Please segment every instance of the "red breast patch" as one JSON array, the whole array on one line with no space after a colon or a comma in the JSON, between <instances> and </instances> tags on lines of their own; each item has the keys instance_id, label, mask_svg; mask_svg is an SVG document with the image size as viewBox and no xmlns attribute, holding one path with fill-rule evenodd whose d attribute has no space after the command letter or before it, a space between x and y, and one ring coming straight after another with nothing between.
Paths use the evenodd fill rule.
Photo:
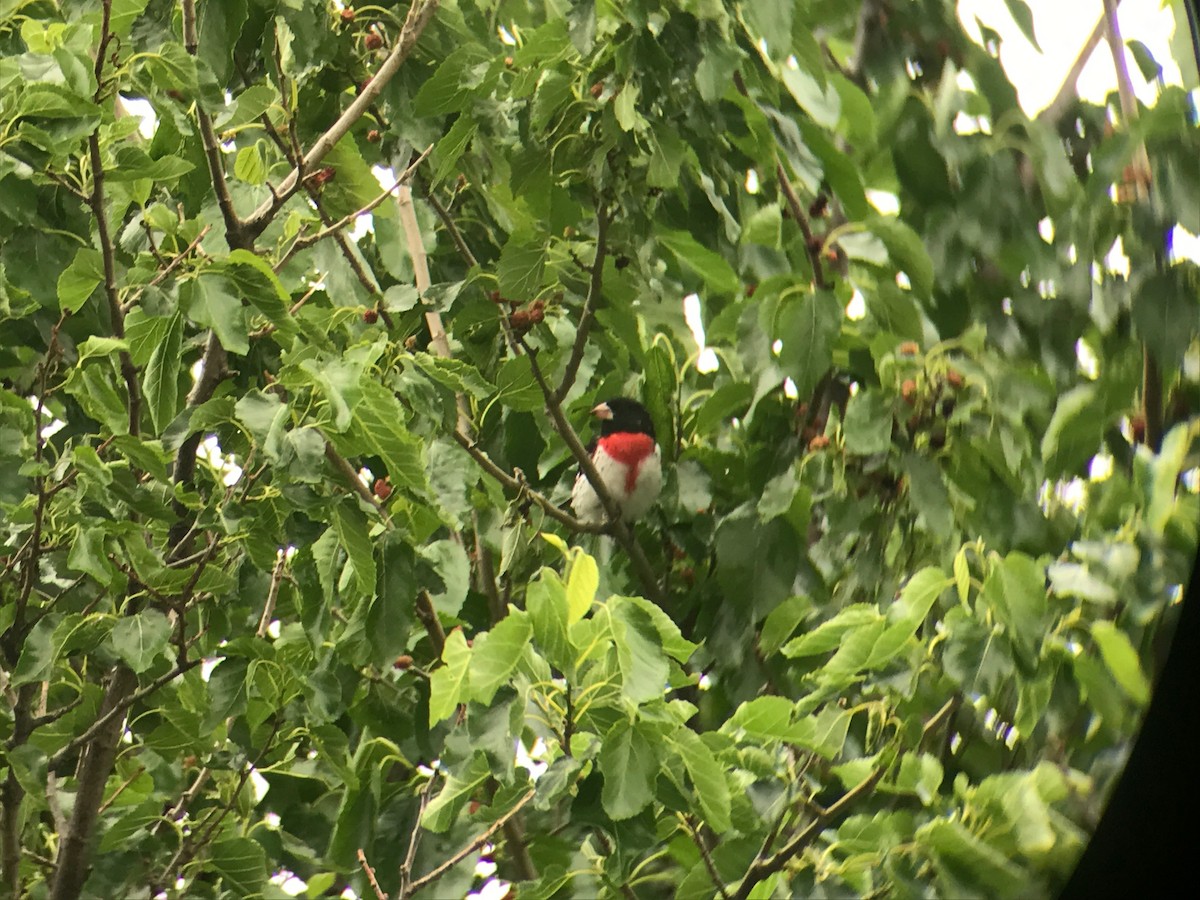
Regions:
<instances>
[{"instance_id":1,"label":"red breast patch","mask_svg":"<svg viewBox=\"0 0 1200 900\"><path fill-rule=\"evenodd\" d=\"M627 493L632 492L636 484L641 463L655 451L655 440L647 434L634 432L620 432L601 438L599 443L607 454L615 460L627 466L625 489Z\"/></svg>"}]
</instances>

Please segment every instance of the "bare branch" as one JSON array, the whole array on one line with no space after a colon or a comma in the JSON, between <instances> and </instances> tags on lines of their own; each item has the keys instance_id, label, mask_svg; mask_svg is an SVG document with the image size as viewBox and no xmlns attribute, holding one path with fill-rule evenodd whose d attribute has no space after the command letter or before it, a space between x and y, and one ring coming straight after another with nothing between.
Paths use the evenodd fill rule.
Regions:
<instances>
[{"instance_id":1,"label":"bare branch","mask_svg":"<svg viewBox=\"0 0 1200 900\"><path fill-rule=\"evenodd\" d=\"M227 239L231 247L249 248L254 237L246 233L245 223L237 216L228 187L219 142L207 112L197 102L196 111L203 148L220 211L226 227ZM183 37L185 49L189 55L194 56L198 53L198 39L195 0L182 0Z\"/></svg>"},{"instance_id":2,"label":"bare branch","mask_svg":"<svg viewBox=\"0 0 1200 900\"><path fill-rule=\"evenodd\" d=\"M1067 73L1059 90L1050 104L1039 113L1036 118L1054 126L1061 119L1067 108L1078 98L1077 85L1079 77L1105 32L1105 18L1102 14Z\"/></svg>"},{"instance_id":3,"label":"bare branch","mask_svg":"<svg viewBox=\"0 0 1200 900\"><path fill-rule=\"evenodd\" d=\"M746 900L755 885L776 872L781 871L787 863L804 849L826 826L846 813L850 807L862 797L871 792L886 772L886 767L881 766L876 768L832 805L823 809L812 804L816 812L814 819L779 850L769 857L756 859L743 877L733 895L734 900ZM930 719L922 729L922 741L937 728L958 708L959 697L951 697Z\"/></svg>"},{"instance_id":4,"label":"bare branch","mask_svg":"<svg viewBox=\"0 0 1200 900\"><path fill-rule=\"evenodd\" d=\"M367 487L347 460L334 448L332 444L327 442L325 452L326 457L343 476L349 487L351 487L357 495L371 506L375 508L388 528L394 527L392 521L383 505Z\"/></svg>"},{"instance_id":5,"label":"bare branch","mask_svg":"<svg viewBox=\"0 0 1200 900\"><path fill-rule=\"evenodd\" d=\"M609 529L606 524L585 522L575 518L564 511L543 495L532 488L521 478L510 475L498 466L469 438L459 432L455 432L453 437L476 461L486 472L510 490L527 497L552 518L573 531L598 534L607 533Z\"/></svg>"},{"instance_id":6,"label":"bare branch","mask_svg":"<svg viewBox=\"0 0 1200 900\"><path fill-rule=\"evenodd\" d=\"M126 666L118 665L112 670L101 708L103 712L95 725L67 746L73 748L87 745L80 761L75 799L68 829L60 838L54 879L50 894L51 900L71 900L79 896L90 869L88 851L108 776L112 771L118 749L123 720L122 715L138 692L133 690L137 683L136 677ZM53 762L64 754L65 748L53 757L49 769L58 768Z\"/></svg>"},{"instance_id":7,"label":"bare branch","mask_svg":"<svg viewBox=\"0 0 1200 900\"><path fill-rule=\"evenodd\" d=\"M375 893L377 900L388 900L388 896L379 885L375 875L375 870L369 864L364 851L362 848L357 848L357 855L361 868L367 877L368 881Z\"/></svg>"},{"instance_id":8,"label":"bare branch","mask_svg":"<svg viewBox=\"0 0 1200 900\"><path fill-rule=\"evenodd\" d=\"M687 815L679 814L679 818L689 836L700 852L711 879L720 897L724 900L729 900L729 896L713 860L709 849L698 829Z\"/></svg>"},{"instance_id":9,"label":"bare branch","mask_svg":"<svg viewBox=\"0 0 1200 900\"><path fill-rule=\"evenodd\" d=\"M444 649L446 637L428 591L422 590L417 593L416 604L416 614L426 631L437 658L441 658Z\"/></svg>"},{"instance_id":10,"label":"bare branch","mask_svg":"<svg viewBox=\"0 0 1200 900\"><path fill-rule=\"evenodd\" d=\"M171 259L148 284L139 288L133 294L122 306L122 312L128 312L136 303L146 289L156 286L164 281L198 246L211 229L212 225L205 225L193 240L189 243L187 247Z\"/></svg>"},{"instance_id":11,"label":"bare branch","mask_svg":"<svg viewBox=\"0 0 1200 900\"><path fill-rule=\"evenodd\" d=\"M405 859L400 868L400 897L406 897L417 850L420 841L421 823L423 816L432 796L432 792L438 778L438 770L435 768L421 793L418 812L411 831Z\"/></svg>"}]
</instances>

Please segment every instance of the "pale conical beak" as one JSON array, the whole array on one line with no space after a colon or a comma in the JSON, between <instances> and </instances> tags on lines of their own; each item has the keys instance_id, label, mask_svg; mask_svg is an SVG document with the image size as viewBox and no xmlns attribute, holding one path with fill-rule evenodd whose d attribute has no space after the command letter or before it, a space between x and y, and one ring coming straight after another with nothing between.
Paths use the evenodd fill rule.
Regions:
<instances>
[{"instance_id":1,"label":"pale conical beak","mask_svg":"<svg viewBox=\"0 0 1200 900\"><path fill-rule=\"evenodd\" d=\"M607 403L600 403L591 410L591 413L598 418L604 420L608 420L612 419L613 415L611 410Z\"/></svg>"}]
</instances>

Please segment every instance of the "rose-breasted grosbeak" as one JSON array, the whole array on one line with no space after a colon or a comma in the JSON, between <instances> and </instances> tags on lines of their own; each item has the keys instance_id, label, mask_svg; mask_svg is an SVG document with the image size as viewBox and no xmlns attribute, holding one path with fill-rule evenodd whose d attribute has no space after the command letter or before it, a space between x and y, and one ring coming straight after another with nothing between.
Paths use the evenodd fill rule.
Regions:
<instances>
[{"instance_id":1,"label":"rose-breasted grosbeak","mask_svg":"<svg viewBox=\"0 0 1200 900\"><path fill-rule=\"evenodd\" d=\"M656 442L654 426L646 408L636 401L621 396L601 403L591 411L601 422L599 438L592 441L587 448L594 464L610 495L620 508L624 521L633 521L646 513L658 497L662 484L661 452ZM573 487L570 503L577 517L585 522L602 522L606 517L604 509L586 475L580 470Z\"/></svg>"}]
</instances>

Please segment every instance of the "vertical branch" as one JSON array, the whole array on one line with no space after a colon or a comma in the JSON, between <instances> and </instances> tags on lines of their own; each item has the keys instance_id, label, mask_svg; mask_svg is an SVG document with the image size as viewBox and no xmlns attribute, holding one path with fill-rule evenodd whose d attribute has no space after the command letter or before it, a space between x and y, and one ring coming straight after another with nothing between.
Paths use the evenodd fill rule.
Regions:
<instances>
[{"instance_id":1,"label":"vertical branch","mask_svg":"<svg viewBox=\"0 0 1200 900\"><path fill-rule=\"evenodd\" d=\"M118 710L137 685L136 675L122 665L117 665L111 672L100 711L101 717L110 716L82 751L76 796L67 832L61 838L50 896L52 900L73 900L79 896L90 869L89 848L108 777L113 769L125 718L112 712Z\"/></svg>"},{"instance_id":2,"label":"vertical branch","mask_svg":"<svg viewBox=\"0 0 1200 900\"><path fill-rule=\"evenodd\" d=\"M108 303L113 335L120 340L125 337L124 316L117 289L114 250L107 219L105 196L105 176L98 129L90 134L88 140L89 155L92 172L92 188L88 200L96 225L104 276L104 290ZM130 435L137 435L139 429L141 398L136 369L127 350L119 352L120 368L127 392ZM97 84L94 100L99 104L106 89L104 70L112 37L110 30L111 0L102 3L102 17L100 39L97 49L94 73Z\"/></svg>"},{"instance_id":3,"label":"vertical branch","mask_svg":"<svg viewBox=\"0 0 1200 900\"><path fill-rule=\"evenodd\" d=\"M586 344L594 318L594 309L599 297L602 285L603 268L607 250L607 233L611 218L610 210L602 202L597 209L596 251L590 269L590 278L588 290L581 313L571 354L567 361L561 382L554 396L561 403L566 397L574 382L586 348Z\"/></svg>"},{"instance_id":4,"label":"vertical branch","mask_svg":"<svg viewBox=\"0 0 1200 900\"><path fill-rule=\"evenodd\" d=\"M1118 0L1103 0L1106 35L1116 70L1118 91L1125 128L1131 128L1137 117L1138 111L1117 15ZM1163 426L1163 392L1161 371L1150 347L1143 342L1143 374L1142 395L1143 415L1146 425L1145 439L1148 446L1156 451L1160 448ZM1131 166L1133 196L1134 202L1148 200L1151 171L1144 140L1139 140L1135 146ZM1146 302L1140 298L1137 302Z\"/></svg>"},{"instance_id":5,"label":"vertical branch","mask_svg":"<svg viewBox=\"0 0 1200 900\"><path fill-rule=\"evenodd\" d=\"M210 118L197 101L196 111L203 147L213 186L226 228L229 246L249 249L245 224L236 214L228 187L219 144ZM185 51L194 57L198 51L198 38L195 0L182 0L182 26Z\"/></svg>"}]
</instances>

